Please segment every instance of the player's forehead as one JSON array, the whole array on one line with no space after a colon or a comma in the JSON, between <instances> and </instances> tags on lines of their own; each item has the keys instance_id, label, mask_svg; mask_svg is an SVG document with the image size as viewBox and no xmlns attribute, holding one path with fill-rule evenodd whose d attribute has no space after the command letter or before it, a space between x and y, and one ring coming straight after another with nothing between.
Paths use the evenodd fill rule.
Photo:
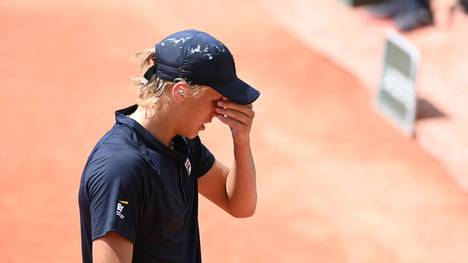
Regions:
<instances>
[{"instance_id":1,"label":"player's forehead","mask_svg":"<svg viewBox=\"0 0 468 263\"><path fill-rule=\"evenodd\" d=\"M224 96L219 93L219 92L212 88L208 86L202 85L204 86L200 86L200 91L201 95L208 99L217 100L222 98Z\"/></svg>"}]
</instances>

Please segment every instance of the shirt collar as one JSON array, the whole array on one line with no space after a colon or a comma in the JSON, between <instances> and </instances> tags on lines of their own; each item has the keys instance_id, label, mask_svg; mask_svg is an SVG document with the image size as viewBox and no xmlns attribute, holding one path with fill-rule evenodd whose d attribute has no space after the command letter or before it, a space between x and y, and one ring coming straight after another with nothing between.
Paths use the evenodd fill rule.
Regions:
<instances>
[{"instance_id":1,"label":"shirt collar","mask_svg":"<svg viewBox=\"0 0 468 263\"><path fill-rule=\"evenodd\" d=\"M174 150L173 150L162 143L140 124L136 121L128 116L137 110L138 106L136 104L129 107L119 110L115 111L116 123L118 124L126 126L134 130L147 147L156 151L168 157L175 159L185 159L188 151L188 147L184 140L181 136L177 135L173 140L174 146Z\"/></svg>"}]
</instances>

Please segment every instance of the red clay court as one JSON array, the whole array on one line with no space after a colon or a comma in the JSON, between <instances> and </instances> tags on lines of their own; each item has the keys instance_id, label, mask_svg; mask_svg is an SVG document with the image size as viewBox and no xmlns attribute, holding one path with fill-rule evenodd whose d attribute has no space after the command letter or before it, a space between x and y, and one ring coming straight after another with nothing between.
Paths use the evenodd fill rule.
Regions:
<instances>
[{"instance_id":1,"label":"red clay court","mask_svg":"<svg viewBox=\"0 0 468 263\"><path fill-rule=\"evenodd\" d=\"M235 57L239 75L263 92L255 106L256 114L252 138L258 176L259 204L254 218L240 220L231 217L202 198L199 206L203 262L328 262L351 263L421 262L462 263L468 260L468 196L437 160L430 156L417 141L404 137L400 131L375 111L372 94L358 77L322 51L311 47L274 16L269 1L210 1L199 2L143 1L131 2L99 1L49 2L5 0L0 3L0 32L4 33L0 46L0 109L3 114L3 127L0 138L0 236L0 262L81 262L77 192L82 169L88 154L100 136L111 127L115 110L134 103L134 94L129 77L137 73L137 66L128 60L135 52L148 47L168 33L190 27L210 32L228 45ZM205 144L223 161L231 163L230 133L221 123L213 122L202 135Z\"/></svg>"}]
</instances>

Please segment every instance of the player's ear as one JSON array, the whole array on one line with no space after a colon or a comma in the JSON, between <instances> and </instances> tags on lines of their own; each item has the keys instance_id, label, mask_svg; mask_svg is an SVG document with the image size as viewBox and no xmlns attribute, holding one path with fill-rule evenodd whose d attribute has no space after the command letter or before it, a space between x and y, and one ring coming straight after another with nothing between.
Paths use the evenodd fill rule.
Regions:
<instances>
[{"instance_id":1,"label":"player's ear","mask_svg":"<svg viewBox=\"0 0 468 263\"><path fill-rule=\"evenodd\" d=\"M186 100L189 94L189 87L187 83L185 82L177 82L172 86L171 95L175 100L175 101L182 102Z\"/></svg>"}]
</instances>

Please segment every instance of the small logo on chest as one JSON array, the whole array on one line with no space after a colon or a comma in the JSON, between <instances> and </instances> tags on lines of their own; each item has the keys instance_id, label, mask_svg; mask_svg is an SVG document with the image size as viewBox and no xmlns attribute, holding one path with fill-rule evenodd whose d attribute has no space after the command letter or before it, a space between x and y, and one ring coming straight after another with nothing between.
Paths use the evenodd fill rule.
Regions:
<instances>
[{"instance_id":1,"label":"small logo on chest","mask_svg":"<svg viewBox=\"0 0 468 263\"><path fill-rule=\"evenodd\" d=\"M191 172L191 164L189 158L187 158L185 162L185 166L188 176L190 176Z\"/></svg>"},{"instance_id":2,"label":"small logo on chest","mask_svg":"<svg viewBox=\"0 0 468 263\"><path fill-rule=\"evenodd\" d=\"M116 215L120 217L120 219L124 219L125 217L122 213L125 206L123 205L127 205L129 203L128 201L124 201L120 200L117 204L116 211Z\"/></svg>"}]
</instances>

